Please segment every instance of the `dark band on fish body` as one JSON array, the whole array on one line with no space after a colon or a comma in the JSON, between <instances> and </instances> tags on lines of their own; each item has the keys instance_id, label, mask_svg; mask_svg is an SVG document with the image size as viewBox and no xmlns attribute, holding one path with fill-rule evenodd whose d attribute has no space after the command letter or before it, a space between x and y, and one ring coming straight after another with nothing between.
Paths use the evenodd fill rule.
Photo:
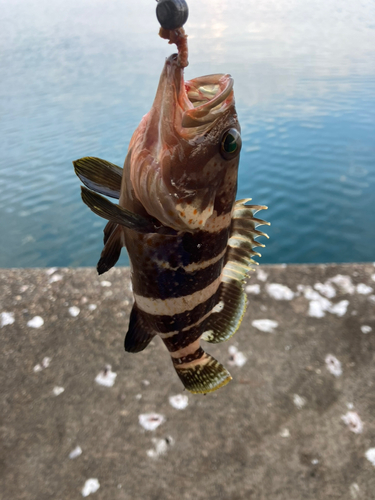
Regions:
<instances>
[{"instance_id":1,"label":"dark band on fish body","mask_svg":"<svg viewBox=\"0 0 375 500\"><path fill-rule=\"evenodd\" d=\"M230 225L227 227L217 232L210 232L202 230L192 233L185 233L182 238L182 248L184 251L186 263L183 265L205 261L213 258L223 252L227 245L228 236L229 236Z\"/></svg>"},{"instance_id":2,"label":"dark band on fish body","mask_svg":"<svg viewBox=\"0 0 375 500\"><path fill-rule=\"evenodd\" d=\"M168 269L164 269L154 264L151 275L153 280L146 280L140 279L134 280L133 291L137 294L149 298L159 298L161 299L176 298L188 295L204 289L220 276L223 265L223 258L217 262L202 269L198 269L192 272L187 272L181 267L176 270ZM204 265L204 261L201 263Z\"/></svg>"},{"instance_id":3,"label":"dark band on fish body","mask_svg":"<svg viewBox=\"0 0 375 500\"><path fill-rule=\"evenodd\" d=\"M173 364L176 365L188 363L196 360L202 358L205 354L205 352L200 346L195 352L186 356L175 358L172 357Z\"/></svg>"},{"instance_id":4,"label":"dark band on fish body","mask_svg":"<svg viewBox=\"0 0 375 500\"><path fill-rule=\"evenodd\" d=\"M168 338L163 339L164 343L170 352L174 352L187 346L191 344L199 338L204 330L203 321L197 325L193 325L191 328L185 329L176 333L172 336Z\"/></svg>"},{"instance_id":5,"label":"dark band on fish body","mask_svg":"<svg viewBox=\"0 0 375 500\"><path fill-rule=\"evenodd\" d=\"M161 333L169 333L175 331L179 331L195 324L214 307L218 300L218 291L205 301L199 304L191 310L182 313L171 315L154 315L141 311L144 317L152 329Z\"/></svg>"}]
</instances>

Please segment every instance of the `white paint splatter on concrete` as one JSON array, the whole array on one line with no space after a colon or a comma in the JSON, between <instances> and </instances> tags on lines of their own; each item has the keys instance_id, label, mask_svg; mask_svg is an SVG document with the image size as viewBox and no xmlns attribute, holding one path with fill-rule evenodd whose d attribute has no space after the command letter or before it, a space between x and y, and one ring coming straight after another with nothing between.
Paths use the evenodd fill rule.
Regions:
<instances>
[{"instance_id":1,"label":"white paint splatter on concrete","mask_svg":"<svg viewBox=\"0 0 375 500\"><path fill-rule=\"evenodd\" d=\"M372 274L371 277L372 280L375 281L375 274Z\"/></svg>"},{"instance_id":2,"label":"white paint splatter on concrete","mask_svg":"<svg viewBox=\"0 0 375 500\"><path fill-rule=\"evenodd\" d=\"M299 409L301 409L305 406L306 402L306 399L302 397L297 394L294 394L293 397L293 402L295 406Z\"/></svg>"},{"instance_id":3,"label":"white paint splatter on concrete","mask_svg":"<svg viewBox=\"0 0 375 500\"><path fill-rule=\"evenodd\" d=\"M51 284L55 282L61 281L63 278L64 277L60 274L54 274L50 277L49 282Z\"/></svg>"},{"instance_id":4,"label":"white paint splatter on concrete","mask_svg":"<svg viewBox=\"0 0 375 500\"><path fill-rule=\"evenodd\" d=\"M329 372L335 376L338 377L342 375L342 367L341 363L334 355L330 354L328 354L325 358L325 360L326 366Z\"/></svg>"},{"instance_id":5,"label":"white paint splatter on concrete","mask_svg":"<svg viewBox=\"0 0 375 500\"><path fill-rule=\"evenodd\" d=\"M277 300L291 300L294 298L295 294L291 289L284 285L276 283L271 283L266 286L266 289L269 295L273 298Z\"/></svg>"},{"instance_id":6,"label":"white paint splatter on concrete","mask_svg":"<svg viewBox=\"0 0 375 500\"><path fill-rule=\"evenodd\" d=\"M0 326L1 328L5 326L11 325L15 322L14 313L12 312L2 312L0 315Z\"/></svg>"},{"instance_id":7,"label":"white paint splatter on concrete","mask_svg":"<svg viewBox=\"0 0 375 500\"><path fill-rule=\"evenodd\" d=\"M65 389L64 388L59 386L55 386L52 391L55 396L57 396L63 393Z\"/></svg>"},{"instance_id":8,"label":"white paint splatter on concrete","mask_svg":"<svg viewBox=\"0 0 375 500\"><path fill-rule=\"evenodd\" d=\"M86 497L92 493L94 493L99 489L100 485L100 484L97 478L91 478L87 480L86 481L83 488L81 492L83 497Z\"/></svg>"},{"instance_id":9,"label":"white paint splatter on concrete","mask_svg":"<svg viewBox=\"0 0 375 500\"><path fill-rule=\"evenodd\" d=\"M323 297L317 292L310 287L311 286L298 285L298 290L302 292L305 298L310 301L308 315L312 317L316 317L320 318L325 316L325 312L330 308L331 302L327 298Z\"/></svg>"},{"instance_id":10,"label":"white paint splatter on concrete","mask_svg":"<svg viewBox=\"0 0 375 500\"><path fill-rule=\"evenodd\" d=\"M71 459L75 459L76 458L82 454L82 450L80 446L78 446L72 450L69 454L69 458Z\"/></svg>"},{"instance_id":11,"label":"white paint splatter on concrete","mask_svg":"<svg viewBox=\"0 0 375 500\"><path fill-rule=\"evenodd\" d=\"M311 318L312 317L320 318L325 316L325 311L327 310L324 306L324 305L321 301L317 301L313 300L314 301L310 301L308 314Z\"/></svg>"},{"instance_id":12,"label":"white paint splatter on concrete","mask_svg":"<svg viewBox=\"0 0 375 500\"><path fill-rule=\"evenodd\" d=\"M290 433L289 429L285 428L283 428L280 432L280 436L286 438L290 437Z\"/></svg>"},{"instance_id":13,"label":"white paint splatter on concrete","mask_svg":"<svg viewBox=\"0 0 375 500\"><path fill-rule=\"evenodd\" d=\"M319 462L319 460L317 459L312 459L311 462L312 465L317 465Z\"/></svg>"},{"instance_id":14,"label":"white paint splatter on concrete","mask_svg":"<svg viewBox=\"0 0 375 500\"><path fill-rule=\"evenodd\" d=\"M102 280L104 281L100 281L100 285L103 287L111 287L112 285L112 283L108 281Z\"/></svg>"},{"instance_id":15,"label":"white paint splatter on concrete","mask_svg":"<svg viewBox=\"0 0 375 500\"><path fill-rule=\"evenodd\" d=\"M365 454L366 458L370 461L373 466L375 467L375 448L371 448L367 450Z\"/></svg>"},{"instance_id":16,"label":"white paint splatter on concrete","mask_svg":"<svg viewBox=\"0 0 375 500\"><path fill-rule=\"evenodd\" d=\"M241 352L240 352L236 346L232 345L228 348L229 355L229 359L228 364L231 366L236 366L241 367L246 363L247 359L245 355Z\"/></svg>"},{"instance_id":17,"label":"white paint splatter on concrete","mask_svg":"<svg viewBox=\"0 0 375 500\"><path fill-rule=\"evenodd\" d=\"M371 326L367 325L362 325L361 328L361 330L363 334L367 334L371 332L372 330Z\"/></svg>"},{"instance_id":18,"label":"white paint splatter on concrete","mask_svg":"<svg viewBox=\"0 0 375 500\"><path fill-rule=\"evenodd\" d=\"M347 308L349 304L349 300L343 300L335 304L331 304L333 303L325 297L322 297L317 291L313 290L310 286L298 285L298 290L303 293L305 298L310 301L308 315L312 317L320 318L324 317L326 312L329 312L336 315L340 317L344 315L347 311Z\"/></svg>"},{"instance_id":19,"label":"white paint splatter on concrete","mask_svg":"<svg viewBox=\"0 0 375 500\"><path fill-rule=\"evenodd\" d=\"M274 329L278 327L278 322L273 320L267 319L257 319L259 320L255 320L252 322L252 326L263 332L273 333Z\"/></svg>"},{"instance_id":20,"label":"white paint splatter on concrete","mask_svg":"<svg viewBox=\"0 0 375 500\"><path fill-rule=\"evenodd\" d=\"M57 271L58 268L56 267L52 267L46 270L46 274L49 276L53 274Z\"/></svg>"},{"instance_id":21,"label":"white paint splatter on concrete","mask_svg":"<svg viewBox=\"0 0 375 500\"><path fill-rule=\"evenodd\" d=\"M135 399L138 400L142 399L142 394L138 393L137 395L136 393Z\"/></svg>"},{"instance_id":22,"label":"white paint splatter on concrete","mask_svg":"<svg viewBox=\"0 0 375 500\"><path fill-rule=\"evenodd\" d=\"M20 288L20 293L23 293L28 290L29 286L30 285L22 285Z\"/></svg>"},{"instance_id":23,"label":"white paint splatter on concrete","mask_svg":"<svg viewBox=\"0 0 375 500\"><path fill-rule=\"evenodd\" d=\"M339 274L334 277L329 279L328 282L336 284L341 290L344 293L353 294L355 291L355 287L352 282L350 276L342 275Z\"/></svg>"},{"instance_id":24,"label":"white paint splatter on concrete","mask_svg":"<svg viewBox=\"0 0 375 500\"><path fill-rule=\"evenodd\" d=\"M346 415L340 416L343 421L353 433L359 434L363 432L363 423L357 412L350 411L345 414Z\"/></svg>"},{"instance_id":25,"label":"white paint splatter on concrete","mask_svg":"<svg viewBox=\"0 0 375 500\"><path fill-rule=\"evenodd\" d=\"M245 292L249 294L259 294L260 292L260 285L258 284L254 284L252 285L247 285L245 289Z\"/></svg>"},{"instance_id":26,"label":"white paint splatter on concrete","mask_svg":"<svg viewBox=\"0 0 375 500\"><path fill-rule=\"evenodd\" d=\"M68 310L70 315L73 317L77 317L80 313L80 308L79 308L75 306L70 306Z\"/></svg>"},{"instance_id":27,"label":"white paint splatter on concrete","mask_svg":"<svg viewBox=\"0 0 375 500\"><path fill-rule=\"evenodd\" d=\"M356 483L352 483L350 486L350 491L351 497L355 500L356 500L360 498L360 489L358 484Z\"/></svg>"},{"instance_id":28,"label":"white paint splatter on concrete","mask_svg":"<svg viewBox=\"0 0 375 500\"><path fill-rule=\"evenodd\" d=\"M143 380L142 383L144 386L149 386L150 385L150 381L146 380Z\"/></svg>"},{"instance_id":29,"label":"white paint splatter on concrete","mask_svg":"<svg viewBox=\"0 0 375 500\"><path fill-rule=\"evenodd\" d=\"M331 306L330 307L328 310L329 312L338 316L339 317L341 317L346 314L348 305L349 305L349 301L347 300L343 300Z\"/></svg>"},{"instance_id":30,"label":"white paint splatter on concrete","mask_svg":"<svg viewBox=\"0 0 375 500\"><path fill-rule=\"evenodd\" d=\"M258 269L257 272L257 279L264 282L267 280L268 276L268 274L264 271L262 269Z\"/></svg>"},{"instance_id":31,"label":"white paint splatter on concrete","mask_svg":"<svg viewBox=\"0 0 375 500\"><path fill-rule=\"evenodd\" d=\"M336 296L336 292L333 286L328 282L330 281L326 281L324 284L319 282L314 285L314 289L317 290L321 294L328 298L332 298Z\"/></svg>"},{"instance_id":32,"label":"white paint splatter on concrete","mask_svg":"<svg viewBox=\"0 0 375 500\"><path fill-rule=\"evenodd\" d=\"M185 409L188 405L188 395L178 394L177 395L171 396L169 398L169 402L172 407L176 409L181 410Z\"/></svg>"},{"instance_id":33,"label":"white paint splatter on concrete","mask_svg":"<svg viewBox=\"0 0 375 500\"><path fill-rule=\"evenodd\" d=\"M96 310L97 309L97 305L95 304L89 304L88 307L89 310L92 311Z\"/></svg>"},{"instance_id":34,"label":"white paint splatter on concrete","mask_svg":"<svg viewBox=\"0 0 375 500\"><path fill-rule=\"evenodd\" d=\"M100 371L98 375L96 376L95 381L98 384L107 387L111 387L114 385L117 374L111 370L111 365L106 365L104 369Z\"/></svg>"},{"instance_id":35,"label":"white paint splatter on concrete","mask_svg":"<svg viewBox=\"0 0 375 500\"><path fill-rule=\"evenodd\" d=\"M352 410L354 407L353 403L346 403L347 408L350 410Z\"/></svg>"},{"instance_id":36,"label":"white paint splatter on concrete","mask_svg":"<svg viewBox=\"0 0 375 500\"><path fill-rule=\"evenodd\" d=\"M173 446L174 442L173 438L169 436L168 438L162 439L152 438L152 441L155 447L156 448L147 450L147 455L151 458L157 458L161 455L164 455L167 451L169 446Z\"/></svg>"},{"instance_id":37,"label":"white paint splatter on concrete","mask_svg":"<svg viewBox=\"0 0 375 500\"><path fill-rule=\"evenodd\" d=\"M42 367L45 368L49 367L51 360L51 358L49 357L44 357L42 361Z\"/></svg>"},{"instance_id":38,"label":"white paint splatter on concrete","mask_svg":"<svg viewBox=\"0 0 375 500\"><path fill-rule=\"evenodd\" d=\"M375 303L375 295L370 295L368 298L370 302Z\"/></svg>"},{"instance_id":39,"label":"white paint splatter on concrete","mask_svg":"<svg viewBox=\"0 0 375 500\"><path fill-rule=\"evenodd\" d=\"M36 372L42 371L42 370L46 368L50 365L51 359L50 357L44 357L41 363L34 366L33 371Z\"/></svg>"},{"instance_id":40,"label":"white paint splatter on concrete","mask_svg":"<svg viewBox=\"0 0 375 500\"><path fill-rule=\"evenodd\" d=\"M361 283L357 285L356 290L357 288L357 293L365 295L368 295L372 293L373 292L373 288L365 284Z\"/></svg>"},{"instance_id":41,"label":"white paint splatter on concrete","mask_svg":"<svg viewBox=\"0 0 375 500\"><path fill-rule=\"evenodd\" d=\"M154 431L156 429L162 424L165 422L165 418L163 415L155 413L148 413L146 414L140 414L139 417L139 424L145 429L150 431Z\"/></svg>"},{"instance_id":42,"label":"white paint splatter on concrete","mask_svg":"<svg viewBox=\"0 0 375 500\"><path fill-rule=\"evenodd\" d=\"M44 322L43 318L39 316L36 316L27 322L27 326L33 328L40 328L42 325L43 327Z\"/></svg>"}]
</instances>

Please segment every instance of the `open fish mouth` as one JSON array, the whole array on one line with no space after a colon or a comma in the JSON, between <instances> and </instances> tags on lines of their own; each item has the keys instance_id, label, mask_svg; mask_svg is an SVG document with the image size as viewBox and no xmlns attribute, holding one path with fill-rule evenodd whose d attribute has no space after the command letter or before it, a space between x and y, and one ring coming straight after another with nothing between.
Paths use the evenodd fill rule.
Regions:
<instances>
[{"instance_id":1,"label":"open fish mouth","mask_svg":"<svg viewBox=\"0 0 375 500\"><path fill-rule=\"evenodd\" d=\"M227 74L214 74L201 77L185 82L185 91L190 102L193 107L185 111L182 117L181 126L185 128L198 127L214 122L221 115L233 104L233 78Z\"/></svg>"},{"instance_id":2,"label":"open fish mouth","mask_svg":"<svg viewBox=\"0 0 375 500\"><path fill-rule=\"evenodd\" d=\"M174 124L175 129L180 136L188 140L208 132L222 115L234 105L233 78L228 74L214 74L184 81L184 69L179 63L178 54L174 54L167 58L160 80L155 100L151 113L154 119L159 122L158 130L162 122L165 129L165 123Z\"/></svg>"}]
</instances>

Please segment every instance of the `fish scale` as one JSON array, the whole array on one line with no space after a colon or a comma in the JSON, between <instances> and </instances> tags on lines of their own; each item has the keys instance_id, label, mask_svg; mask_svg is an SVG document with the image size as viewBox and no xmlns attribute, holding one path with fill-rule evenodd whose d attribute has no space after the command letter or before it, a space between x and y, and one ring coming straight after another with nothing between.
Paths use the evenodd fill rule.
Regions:
<instances>
[{"instance_id":1,"label":"fish scale","mask_svg":"<svg viewBox=\"0 0 375 500\"><path fill-rule=\"evenodd\" d=\"M244 281L254 264L255 247L264 245L256 241L257 237L266 235L255 228L267 222L254 217L256 212L267 207L247 204L251 199L235 201L240 148L240 128L234 103L233 80L229 75L215 74L185 82L182 71L187 64L187 41L183 28L170 31L163 29L160 34L177 45L179 53L166 59L153 105L132 136L123 169L98 158L87 157L74 162L75 171L83 183L82 199L92 211L109 221L104 231L104 248L97 267L100 274L109 270L118 260L122 247L127 248L131 265L131 276L135 302L132 309L125 341L125 351L134 353L143 351L155 336L159 336L169 352L176 372L186 389L194 393L208 393L224 385L232 379L227 369L202 348L201 340L216 344L230 338L239 327L246 308ZM112 203L103 196L118 198L119 204Z\"/></svg>"}]
</instances>

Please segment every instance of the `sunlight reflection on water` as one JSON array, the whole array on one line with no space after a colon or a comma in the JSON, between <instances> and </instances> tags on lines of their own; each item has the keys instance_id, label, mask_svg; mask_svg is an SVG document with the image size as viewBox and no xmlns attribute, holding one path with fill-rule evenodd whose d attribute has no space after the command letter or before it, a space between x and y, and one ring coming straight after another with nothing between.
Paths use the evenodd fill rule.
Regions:
<instances>
[{"instance_id":1,"label":"sunlight reflection on water","mask_svg":"<svg viewBox=\"0 0 375 500\"><path fill-rule=\"evenodd\" d=\"M265 217L273 223L268 232L271 238L263 252L262 262L292 262L363 261L374 260L375 236L375 211L373 207L375 187L375 64L375 6L374 2L274 0L269 2L216 0L189 0L190 15L186 28L189 35L190 54L186 77L227 71L234 76L237 108L242 128L243 150L241 155L238 198L252 196L254 202L270 206ZM0 228L2 247L0 267L30 266L95 265L101 252L101 229L105 225L82 204L79 183L73 172L71 161L82 156L99 156L122 166L132 132L151 105L165 57L174 50L158 37L154 2L149 0L134 2L91 0L57 0L53 2L24 0L0 1L2 15L0 22L0 85L2 154L0 158ZM120 263L128 263L125 255Z\"/></svg>"}]
</instances>

